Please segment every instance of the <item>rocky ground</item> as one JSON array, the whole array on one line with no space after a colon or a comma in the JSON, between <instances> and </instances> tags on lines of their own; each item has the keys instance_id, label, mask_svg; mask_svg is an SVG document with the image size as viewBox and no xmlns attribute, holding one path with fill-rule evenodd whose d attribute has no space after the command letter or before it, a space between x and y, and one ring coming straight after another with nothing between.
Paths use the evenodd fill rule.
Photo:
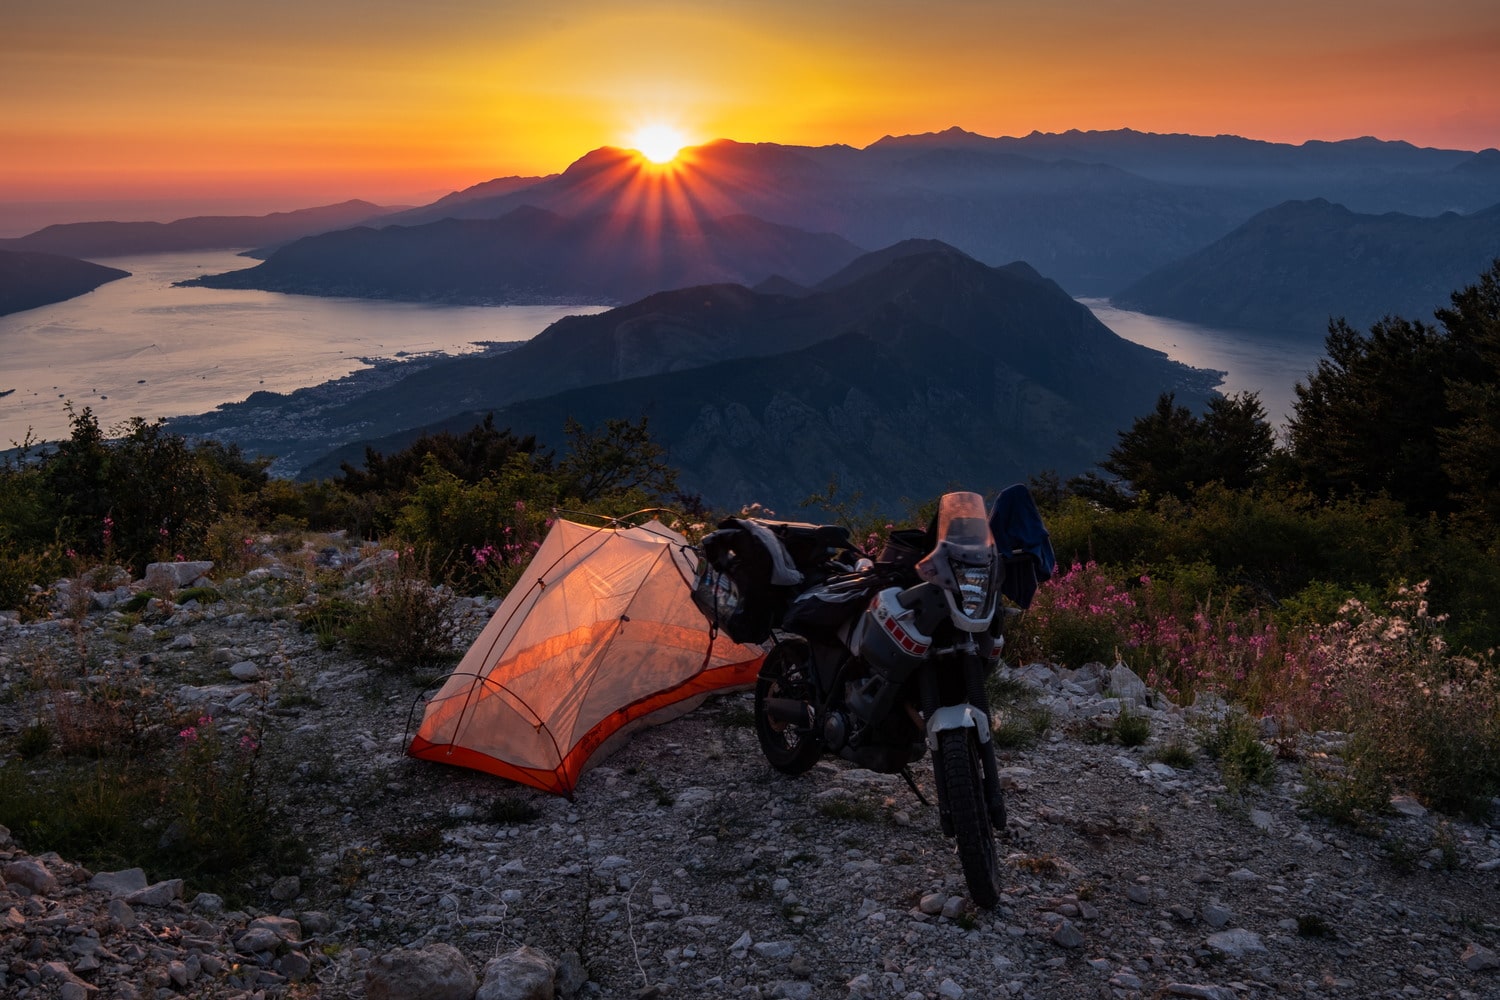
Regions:
<instances>
[{"instance_id":1,"label":"rocky ground","mask_svg":"<svg viewBox=\"0 0 1500 1000\"><path fill-rule=\"evenodd\" d=\"M1282 739L1273 783L1231 795L1213 761L1157 761L1163 746L1190 743L1202 726L1188 710L1142 707L1152 735L1137 748L1094 740L1088 718L1117 709L1098 670L1071 673L1033 666L1009 673L1050 707L1053 724L1034 746L1003 752L1011 820L1002 843L1005 895L992 912L974 910L936 816L899 781L829 760L798 780L774 773L758 754L746 693L718 695L676 721L641 732L584 776L571 803L478 774L403 756L418 687L410 678L380 671L297 626L277 564L216 585L223 599L209 606L163 603L126 613L111 593L84 620L0 621L0 750L33 781L43 782L55 751L20 762L12 748L58 693L35 682L40 666L72 663L87 644L90 685L135 668L150 672L163 696L260 740L275 822L310 845L310 860L247 885L236 910L165 873L97 872L0 833L0 995L29 998L216 996L371 997L472 995L474 984L402 994L389 976L423 957L479 973L499 955L533 960L559 996L832 998L1151 997L1500 997L1500 827L1439 817L1402 798L1374 836L1299 813L1302 770L1310 756L1337 751L1336 733ZM493 605L462 602L465 637L476 634ZM336 568L368 554L328 548L318 558ZM550 995L491 986L480 997ZM930 764L915 769L930 798Z\"/></svg>"}]
</instances>

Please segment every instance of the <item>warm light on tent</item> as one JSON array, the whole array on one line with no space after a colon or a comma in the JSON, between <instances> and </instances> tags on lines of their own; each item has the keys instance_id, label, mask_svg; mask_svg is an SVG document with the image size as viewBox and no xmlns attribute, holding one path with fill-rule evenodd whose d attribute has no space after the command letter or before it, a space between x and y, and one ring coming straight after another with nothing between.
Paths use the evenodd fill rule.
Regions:
<instances>
[{"instance_id":1,"label":"warm light on tent","mask_svg":"<svg viewBox=\"0 0 1500 1000\"><path fill-rule=\"evenodd\" d=\"M683 537L655 521L633 528L599 528L557 520L524 574L426 709L408 753L419 758L467 766L569 797L589 759L605 741L633 722L662 714L690 698L724 688L753 683L762 654L758 648L711 637L706 623L691 599L691 570Z\"/></svg>"}]
</instances>

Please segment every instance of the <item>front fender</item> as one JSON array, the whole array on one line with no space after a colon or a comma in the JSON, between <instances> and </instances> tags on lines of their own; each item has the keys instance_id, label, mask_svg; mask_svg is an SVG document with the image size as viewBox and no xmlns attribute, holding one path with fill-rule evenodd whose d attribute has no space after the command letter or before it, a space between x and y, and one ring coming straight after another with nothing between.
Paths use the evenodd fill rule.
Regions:
<instances>
[{"instance_id":1,"label":"front fender","mask_svg":"<svg viewBox=\"0 0 1500 1000\"><path fill-rule=\"evenodd\" d=\"M976 728L980 743L989 743L991 736L991 726L986 713L971 704L964 703L955 705L943 706L937 709L927 723L927 742L930 749L936 752L939 733L946 730L965 728Z\"/></svg>"}]
</instances>

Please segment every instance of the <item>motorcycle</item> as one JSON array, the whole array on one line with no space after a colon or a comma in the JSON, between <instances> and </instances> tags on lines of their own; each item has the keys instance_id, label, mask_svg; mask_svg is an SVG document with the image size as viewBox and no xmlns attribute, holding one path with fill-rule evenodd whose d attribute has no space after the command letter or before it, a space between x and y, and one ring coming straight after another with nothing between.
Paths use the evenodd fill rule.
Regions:
<instances>
[{"instance_id":1,"label":"motorcycle","mask_svg":"<svg viewBox=\"0 0 1500 1000\"><path fill-rule=\"evenodd\" d=\"M712 623L740 642L772 642L756 682L754 712L758 742L771 767L790 775L802 774L829 751L870 770L901 775L921 799L910 766L930 751L941 828L954 841L972 900L990 909L999 901L999 871L994 839L1007 820L995 756L985 684L1003 649L1004 595L1021 608L1056 566L1044 526L1024 485L1004 490L991 512L975 492L946 493L928 530L896 531L877 559L857 550L843 527L729 518L704 539L694 598Z\"/></svg>"}]
</instances>

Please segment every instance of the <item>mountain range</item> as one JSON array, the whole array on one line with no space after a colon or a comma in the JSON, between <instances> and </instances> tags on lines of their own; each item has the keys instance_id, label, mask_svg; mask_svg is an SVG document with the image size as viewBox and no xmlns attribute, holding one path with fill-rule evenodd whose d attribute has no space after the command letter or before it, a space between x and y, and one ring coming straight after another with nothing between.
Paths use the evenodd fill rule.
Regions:
<instances>
[{"instance_id":1,"label":"mountain range","mask_svg":"<svg viewBox=\"0 0 1500 1000\"><path fill-rule=\"evenodd\" d=\"M35 251L90 258L197 249L243 248L283 242L306 235L353 226L390 213L392 209L359 200L351 200L339 204L259 216L204 216L180 219L169 223L101 221L52 225L19 238L0 239L0 249Z\"/></svg>"},{"instance_id":2,"label":"mountain range","mask_svg":"<svg viewBox=\"0 0 1500 1000\"><path fill-rule=\"evenodd\" d=\"M105 283L129 276L129 272L62 255L47 253L0 250L0 316L65 300L90 291Z\"/></svg>"},{"instance_id":3,"label":"mountain range","mask_svg":"<svg viewBox=\"0 0 1500 1000\"><path fill-rule=\"evenodd\" d=\"M849 262L863 251L838 235L810 233L743 215L701 220L688 217L664 221L642 216L604 215L574 218L524 205L494 219L444 219L423 224L355 228L306 237L275 251L259 266L184 282L220 288L251 288L294 293L472 304L631 301L662 289L721 282L756 283L778 273L794 281L814 279Z\"/></svg>"},{"instance_id":4,"label":"mountain range","mask_svg":"<svg viewBox=\"0 0 1500 1000\"><path fill-rule=\"evenodd\" d=\"M1449 213L1430 218L1391 213L1368 215L1319 199L1285 203L1258 215L1211 245L1138 281L1111 298L1118 307L1214 326L1323 337L1331 317L1344 317L1358 330L1391 313L1422 320L1447 303L1452 291L1474 283L1500 254L1500 203L1468 215Z\"/></svg>"},{"instance_id":5,"label":"mountain range","mask_svg":"<svg viewBox=\"0 0 1500 1000\"><path fill-rule=\"evenodd\" d=\"M330 263L327 244L276 260L293 248L261 252L278 266L223 279L275 290L347 289L354 294L384 296L392 291L391 273L409 263L408 248L419 244L449 261L473 246L473 232L459 227L423 229L449 220L504 220L520 209L538 209L581 223L600 217L637 219L642 230L709 225L740 215L817 234L836 234L858 247L884 246L911 237L938 238L990 264L1027 259L1076 295L1108 295L1209 245L1264 210L1288 199L1327 198L1363 211L1427 214L1476 211L1500 200L1500 153L1433 149L1369 139L1287 145L1226 136L1159 135L1125 130L990 138L951 128L943 133L884 138L863 149L839 145L812 147L720 140L686 150L678 162L665 168L648 163L633 151L608 147L591 151L554 177L492 180L425 206L382 217L370 225L425 230L383 243L362 239L359 254L340 264ZM529 301L504 275L480 275L481 261L468 261L468 282L458 290L438 275L403 278L399 297L447 301ZM599 294L583 301L614 303L631 296Z\"/></svg>"},{"instance_id":6,"label":"mountain range","mask_svg":"<svg viewBox=\"0 0 1500 1000\"><path fill-rule=\"evenodd\" d=\"M305 456L307 477L331 474L342 460L359 461L367 443L383 452L398 449L427 429L465 429L492 411L498 424L556 443L568 415L591 425L611 416L648 415L652 432L684 474L683 486L725 506L756 500L790 510L837 475L842 487L884 507L942 489L950 480L997 487L1043 468L1080 472L1109 450L1116 432L1168 390L1201 405L1220 374L1192 369L1114 335L1056 284L1021 262L996 269L934 241L910 241L857 260L793 297L722 283L663 292L601 314L565 318L514 350L490 358L457 358L431 365L381 391L318 409L321 432L312 439L241 442L262 451ZM265 412L276 398L260 392L244 403L175 425L182 431L213 435L217 426L249 424L237 407ZM346 446L319 459L313 448L330 433L343 434ZM277 419L263 415L252 422L275 427Z\"/></svg>"}]
</instances>

